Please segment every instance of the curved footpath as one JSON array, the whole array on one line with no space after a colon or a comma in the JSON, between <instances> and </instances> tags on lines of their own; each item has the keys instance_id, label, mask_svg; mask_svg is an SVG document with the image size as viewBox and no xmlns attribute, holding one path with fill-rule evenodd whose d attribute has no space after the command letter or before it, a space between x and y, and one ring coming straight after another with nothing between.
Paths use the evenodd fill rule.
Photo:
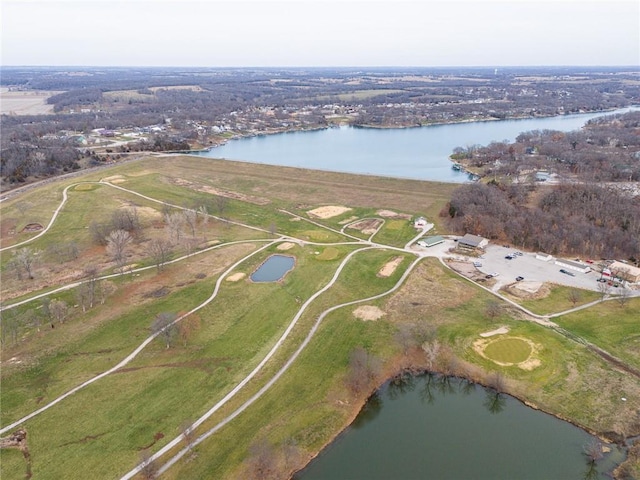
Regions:
<instances>
[{"instance_id":1,"label":"curved footpath","mask_svg":"<svg viewBox=\"0 0 640 480\"><path fill-rule=\"evenodd\" d=\"M287 338L302 315L316 298L334 285L343 269L354 255L369 249L387 249L411 254L417 257L406 270L393 288L378 295L333 306L322 312L309 332L298 348L285 363L261 389L233 412L195 440L192 446L200 443L226 425L261 397L289 368L311 340L325 317L333 311L347 306L380 298L390 294L398 289L421 260L426 257L437 257L444 266L450 269L444 260L448 255L444 253L438 254L410 249L411 245L426 233L433 226L429 224L402 248L377 243L372 240L380 230L385 220L366 241L344 232L345 225L340 231L284 210L282 212L338 234L349 237L355 241L330 243L310 242L283 235L277 239L236 241L214 246L204 250L175 259L167 263L174 263L210 250L237 243L268 242L263 246L236 262L221 274L210 297L202 303L175 320L172 325L204 307L215 299L223 279L241 263L275 244L285 241L294 241L300 244L335 245L363 245L345 257L328 283L314 294L303 304L286 329L267 354L253 370L229 392L190 426L191 431L197 428L228 402L250 381L254 378L278 350ZM129 363L152 341L162 332L156 332L143 341L134 351L112 368L90 379L56 398L48 404L11 424L0 429L0 435L47 410L71 395L100 379L120 369ZM68 189L83 183L95 183L109 186L140 197L152 202L180 209L187 208L168 203L104 181L98 182L80 182L67 186L63 191L63 199L54 212L48 226L37 235L27 240L11 246L1 248L0 252L29 243L45 234L52 226L68 199ZM564 335L570 335L549 319L599 303L599 301L574 309L549 316L537 315L498 293L459 274L470 282L482 288L525 313L532 321L553 329ZM3 309L12 308L56 292L76 287L85 281L79 281L4 307ZM184 438L180 434L152 456L148 461L156 461L178 445ZM625 364L594 345L580 339L584 343L612 363L619 367ZM189 451L188 447L179 451L161 467L160 473L164 472ZM267 233L265 229L225 219L208 214L208 216L227 223ZM121 478L128 479L140 472L146 464L138 465ZM156 266L151 266L133 270L135 272L146 270ZM112 274L100 278L111 278L122 274ZM631 373L638 374L630 369L624 369ZM569 337L575 340L575 335Z\"/></svg>"}]
</instances>

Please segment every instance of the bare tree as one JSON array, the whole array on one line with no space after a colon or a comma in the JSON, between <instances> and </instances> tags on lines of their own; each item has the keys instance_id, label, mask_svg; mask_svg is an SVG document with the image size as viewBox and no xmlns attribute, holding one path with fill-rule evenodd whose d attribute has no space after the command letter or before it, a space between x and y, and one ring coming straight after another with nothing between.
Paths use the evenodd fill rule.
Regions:
<instances>
[{"instance_id":1,"label":"bare tree","mask_svg":"<svg viewBox=\"0 0 640 480\"><path fill-rule=\"evenodd\" d=\"M52 320L54 320L58 323L62 324L67 317L69 313L69 311L67 303L61 300L54 299L50 303L49 310L50 308L51 316Z\"/></svg>"},{"instance_id":2,"label":"bare tree","mask_svg":"<svg viewBox=\"0 0 640 480\"><path fill-rule=\"evenodd\" d=\"M172 253L172 247L171 243L167 240L161 239L152 239L149 244L149 249L152 258L157 268L158 272L162 271L166 263L170 257Z\"/></svg>"},{"instance_id":3,"label":"bare tree","mask_svg":"<svg viewBox=\"0 0 640 480\"><path fill-rule=\"evenodd\" d=\"M179 212L173 212L165 215L165 221L172 242L176 244L180 242L184 221L184 216Z\"/></svg>"},{"instance_id":4,"label":"bare tree","mask_svg":"<svg viewBox=\"0 0 640 480\"><path fill-rule=\"evenodd\" d=\"M19 330L19 321L14 311L11 310L0 311L0 340L3 347L9 343L13 344L17 343Z\"/></svg>"},{"instance_id":5,"label":"bare tree","mask_svg":"<svg viewBox=\"0 0 640 480\"><path fill-rule=\"evenodd\" d=\"M263 439L254 442L250 445L249 450L248 466L250 478L260 480L274 478L277 471L277 462L275 449L265 440Z\"/></svg>"},{"instance_id":6,"label":"bare tree","mask_svg":"<svg viewBox=\"0 0 640 480\"><path fill-rule=\"evenodd\" d=\"M205 205L200 205L197 210L197 212L201 217L202 218L201 222L203 226L207 225L209 219L209 215L207 209Z\"/></svg>"},{"instance_id":7,"label":"bare tree","mask_svg":"<svg viewBox=\"0 0 640 480\"><path fill-rule=\"evenodd\" d=\"M425 353L429 369L431 372L438 359L440 352L441 345L438 340L434 340L430 342L426 342L422 344L422 348Z\"/></svg>"},{"instance_id":8,"label":"bare tree","mask_svg":"<svg viewBox=\"0 0 640 480\"><path fill-rule=\"evenodd\" d=\"M502 305L498 302L494 300L489 300L486 304L485 311L485 315L492 320L496 318L502 314Z\"/></svg>"},{"instance_id":9,"label":"bare tree","mask_svg":"<svg viewBox=\"0 0 640 480\"><path fill-rule=\"evenodd\" d=\"M567 296L569 300L572 304L575 307L577 303L581 300L582 296L582 292L576 288L572 288L568 291Z\"/></svg>"},{"instance_id":10,"label":"bare tree","mask_svg":"<svg viewBox=\"0 0 640 480\"><path fill-rule=\"evenodd\" d=\"M126 230L114 230L107 236L107 253L112 257L119 269L123 268L126 260L127 246L131 243L132 239L131 235Z\"/></svg>"},{"instance_id":11,"label":"bare tree","mask_svg":"<svg viewBox=\"0 0 640 480\"><path fill-rule=\"evenodd\" d=\"M222 218L224 219L225 218L225 214L228 206L229 199L226 197L219 195L215 197L215 203L217 210L218 215Z\"/></svg>"},{"instance_id":12,"label":"bare tree","mask_svg":"<svg viewBox=\"0 0 640 480\"><path fill-rule=\"evenodd\" d=\"M117 289L116 285L112 282L108 280L101 280L99 283L99 289L100 304L104 304L107 298L113 294Z\"/></svg>"},{"instance_id":13,"label":"bare tree","mask_svg":"<svg viewBox=\"0 0 640 480\"><path fill-rule=\"evenodd\" d=\"M188 227L191 232L191 238L195 238L196 234L197 220L197 211L192 209L186 209L182 211L183 216L184 220Z\"/></svg>"},{"instance_id":14,"label":"bare tree","mask_svg":"<svg viewBox=\"0 0 640 480\"><path fill-rule=\"evenodd\" d=\"M152 324L151 329L154 334L158 333L163 339L167 349L172 345L177 333L177 327L174 322L177 317L175 313L163 312L156 316Z\"/></svg>"},{"instance_id":15,"label":"bare tree","mask_svg":"<svg viewBox=\"0 0 640 480\"><path fill-rule=\"evenodd\" d=\"M370 387L372 381L379 375L381 368L381 363L378 358L370 354L363 347L358 347L351 352L349 362L349 368L346 381L348 388L356 395L361 393Z\"/></svg>"},{"instance_id":16,"label":"bare tree","mask_svg":"<svg viewBox=\"0 0 640 480\"><path fill-rule=\"evenodd\" d=\"M630 299L631 295L630 296L631 293L629 289L626 285L627 284L623 284L619 289L618 294L617 301L620 306L620 307L625 308L627 305Z\"/></svg>"},{"instance_id":17,"label":"bare tree","mask_svg":"<svg viewBox=\"0 0 640 480\"><path fill-rule=\"evenodd\" d=\"M609 295L611 288L607 281L598 283L597 288L601 296L601 300L603 300Z\"/></svg>"},{"instance_id":18,"label":"bare tree","mask_svg":"<svg viewBox=\"0 0 640 480\"><path fill-rule=\"evenodd\" d=\"M33 274L37 259L38 252L27 247L14 251L14 256L11 262L11 264L16 272L19 279L22 279L23 274L27 276L27 278L32 279L34 278Z\"/></svg>"}]
</instances>

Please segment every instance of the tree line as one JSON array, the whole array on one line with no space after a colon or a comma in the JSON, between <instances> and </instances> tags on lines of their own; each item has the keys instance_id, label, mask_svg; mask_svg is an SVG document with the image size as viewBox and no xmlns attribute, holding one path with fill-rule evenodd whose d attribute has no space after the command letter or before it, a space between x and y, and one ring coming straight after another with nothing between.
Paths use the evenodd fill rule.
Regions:
<instances>
[{"instance_id":1,"label":"tree line","mask_svg":"<svg viewBox=\"0 0 640 480\"><path fill-rule=\"evenodd\" d=\"M472 233L500 242L507 242L525 249L544 252L555 255L583 255L594 258L622 258L637 262L640 249L640 196L631 196L612 187L595 184L563 184L556 186L506 185L491 181L487 184L479 183L465 184L455 190L449 203L441 213L452 230L458 233Z\"/></svg>"}]
</instances>

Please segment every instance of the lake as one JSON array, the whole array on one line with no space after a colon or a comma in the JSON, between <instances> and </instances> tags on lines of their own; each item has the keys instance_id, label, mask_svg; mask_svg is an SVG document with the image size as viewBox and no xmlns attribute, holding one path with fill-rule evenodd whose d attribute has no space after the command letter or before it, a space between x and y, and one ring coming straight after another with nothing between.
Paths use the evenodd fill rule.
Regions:
<instances>
[{"instance_id":1,"label":"lake","mask_svg":"<svg viewBox=\"0 0 640 480\"><path fill-rule=\"evenodd\" d=\"M513 141L520 132L547 129L566 131L579 129L589 120L596 117L629 111L634 107L613 112L570 115L542 118L461 123L400 129L387 129L343 127L312 131L293 132L236 139L207 151L194 153L201 156L275 165L423 180L451 182L466 182L469 178L466 173L452 170L449 158L455 148L479 144L484 145L494 141Z\"/></svg>"},{"instance_id":2,"label":"lake","mask_svg":"<svg viewBox=\"0 0 640 480\"><path fill-rule=\"evenodd\" d=\"M302 471L294 476L294 480L343 479L396 479L479 480L511 479L526 480L607 479L606 472L624 459L624 453L616 447L591 469L587 463L583 448L595 438L569 423L528 407L511 397L460 379L435 375L405 376L396 381L387 382L368 402L353 424Z\"/></svg>"}]
</instances>

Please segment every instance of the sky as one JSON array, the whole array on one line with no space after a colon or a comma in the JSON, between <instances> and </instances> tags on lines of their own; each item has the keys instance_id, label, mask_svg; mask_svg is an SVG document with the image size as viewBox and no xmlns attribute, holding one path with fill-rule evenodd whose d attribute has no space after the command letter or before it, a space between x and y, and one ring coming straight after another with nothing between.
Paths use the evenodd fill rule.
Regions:
<instances>
[{"instance_id":1,"label":"sky","mask_svg":"<svg viewBox=\"0 0 640 480\"><path fill-rule=\"evenodd\" d=\"M198 0L38 0L0 0L1 65L273 67L352 66L544 66L560 65L640 66L640 1L594 0L311 0Z\"/></svg>"}]
</instances>

